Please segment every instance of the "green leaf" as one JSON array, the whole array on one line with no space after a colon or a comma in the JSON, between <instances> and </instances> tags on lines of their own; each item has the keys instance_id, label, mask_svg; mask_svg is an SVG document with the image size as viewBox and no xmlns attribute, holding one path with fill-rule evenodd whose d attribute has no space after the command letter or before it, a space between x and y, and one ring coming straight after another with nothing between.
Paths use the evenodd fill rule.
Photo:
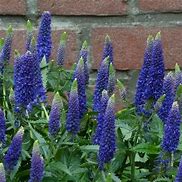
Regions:
<instances>
[{"instance_id":1,"label":"green leaf","mask_svg":"<svg viewBox=\"0 0 182 182\"><path fill-rule=\"evenodd\" d=\"M162 177L158 178L152 182L171 182L171 179L170 179L166 177Z\"/></svg>"},{"instance_id":2,"label":"green leaf","mask_svg":"<svg viewBox=\"0 0 182 182\"><path fill-rule=\"evenodd\" d=\"M25 159L27 158L25 157L30 158L32 157L30 155L26 150L22 149L22 158Z\"/></svg>"},{"instance_id":3,"label":"green leaf","mask_svg":"<svg viewBox=\"0 0 182 182\"><path fill-rule=\"evenodd\" d=\"M142 157L140 157L138 153L137 153L135 157L135 162L139 162L143 163L147 162L149 158L147 154L145 153L146 154Z\"/></svg>"},{"instance_id":4,"label":"green leaf","mask_svg":"<svg viewBox=\"0 0 182 182\"><path fill-rule=\"evenodd\" d=\"M32 133L34 137L34 140L38 140L41 148L43 150L45 158L48 158L48 151L49 151L48 147L46 143L46 141L43 137L42 135L32 128L31 124L29 122L29 126Z\"/></svg>"},{"instance_id":5,"label":"green leaf","mask_svg":"<svg viewBox=\"0 0 182 182\"><path fill-rule=\"evenodd\" d=\"M73 173L71 174L78 174L87 172L89 170L86 168L79 168L79 167L71 172Z\"/></svg>"},{"instance_id":6,"label":"green leaf","mask_svg":"<svg viewBox=\"0 0 182 182\"><path fill-rule=\"evenodd\" d=\"M28 32L32 32L32 28L33 30L32 25L32 24L30 20L27 20L27 25L26 23L27 30Z\"/></svg>"},{"instance_id":7,"label":"green leaf","mask_svg":"<svg viewBox=\"0 0 182 182\"><path fill-rule=\"evenodd\" d=\"M106 178L106 182L112 182L112 174L110 173L109 172Z\"/></svg>"},{"instance_id":8,"label":"green leaf","mask_svg":"<svg viewBox=\"0 0 182 182\"><path fill-rule=\"evenodd\" d=\"M110 174L112 175L112 178L114 182L122 182L114 173Z\"/></svg>"},{"instance_id":9,"label":"green leaf","mask_svg":"<svg viewBox=\"0 0 182 182\"><path fill-rule=\"evenodd\" d=\"M99 146L97 145L83 145L85 146L81 146L80 148L82 151L91 152L97 152L99 150Z\"/></svg>"},{"instance_id":10,"label":"green leaf","mask_svg":"<svg viewBox=\"0 0 182 182\"><path fill-rule=\"evenodd\" d=\"M44 56L42 60L40 65L41 69L42 78L43 84L44 87L47 88L47 83L48 77L47 79L48 75L48 66L46 61L46 57Z\"/></svg>"},{"instance_id":11,"label":"green leaf","mask_svg":"<svg viewBox=\"0 0 182 182\"><path fill-rule=\"evenodd\" d=\"M13 180L13 179L18 171L18 170L21 165L21 160L19 160L17 164L13 170L10 174L10 178L12 182Z\"/></svg>"},{"instance_id":12,"label":"green leaf","mask_svg":"<svg viewBox=\"0 0 182 182\"><path fill-rule=\"evenodd\" d=\"M29 120L28 122L32 124L47 124L48 123L47 119L40 119L35 121Z\"/></svg>"},{"instance_id":13,"label":"green leaf","mask_svg":"<svg viewBox=\"0 0 182 182\"><path fill-rule=\"evenodd\" d=\"M180 84L177 89L177 97L181 97L182 93L182 84Z\"/></svg>"},{"instance_id":14,"label":"green leaf","mask_svg":"<svg viewBox=\"0 0 182 182\"><path fill-rule=\"evenodd\" d=\"M153 137L155 134L158 138L159 136L159 139L162 139L163 135L163 123L157 114L155 114L152 119L152 121L150 125L151 131L151 133L150 133Z\"/></svg>"},{"instance_id":15,"label":"green leaf","mask_svg":"<svg viewBox=\"0 0 182 182\"><path fill-rule=\"evenodd\" d=\"M160 151L160 146L153 145L149 143L141 143L137 145L131 149L132 151L141 153L152 154L158 154Z\"/></svg>"},{"instance_id":16,"label":"green leaf","mask_svg":"<svg viewBox=\"0 0 182 182\"><path fill-rule=\"evenodd\" d=\"M120 128L122 133L124 137L123 140L129 140L132 136L133 128L131 128L128 124L124 123L120 123L120 124L115 125Z\"/></svg>"},{"instance_id":17,"label":"green leaf","mask_svg":"<svg viewBox=\"0 0 182 182\"><path fill-rule=\"evenodd\" d=\"M4 38L0 38L0 50L1 50L4 44Z\"/></svg>"},{"instance_id":18,"label":"green leaf","mask_svg":"<svg viewBox=\"0 0 182 182\"><path fill-rule=\"evenodd\" d=\"M51 166L48 166L54 170L62 171L63 172L69 175L70 176L72 176L72 173L71 172L66 165L61 162L53 162L53 163L49 165Z\"/></svg>"},{"instance_id":19,"label":"green leaf","mask_svg":"<svg viewBox=\"0 0 182 182\"><path fill-rule=\"evenodd\" d=\"M179 73L181 70L180 71L180 67L177 62L175 65L175 73Z\"/></svg>"}]
</instances>

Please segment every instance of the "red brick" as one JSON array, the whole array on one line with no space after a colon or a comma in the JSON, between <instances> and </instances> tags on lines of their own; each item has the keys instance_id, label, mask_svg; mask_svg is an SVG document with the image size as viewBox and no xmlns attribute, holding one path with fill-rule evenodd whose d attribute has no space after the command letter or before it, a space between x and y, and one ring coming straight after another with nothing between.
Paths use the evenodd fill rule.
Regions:
<instances>
[{"instance_id":1,"label":"red brick","mask_svg":"<svg viewBox=\"0 0 182 182\"><path fill-rule=\"evenodd\" d=\"M53 30L52 33L52 37L53 47L52 52L51 59L56 59L56 56L59 43L60 34L62 31L66 31L68 34L68 38L66 50L66 54L65 67L70 68L76 60L77 56L77 50L78 46L77 45L77 41L76 32L72 30ZM14 50L17 49L21 54L25 52L25 48L26 32L25 30L14 30L13 42L12 47L11 62L13 65L14 57ZM5 32L4 30L0 30L0 37L5 37ZM36 35L36 32L35 33Z\"/></svg>"},{"instance_id":2,"label":"red brick","mask_svg":"<svg viewBox=\"0 0 182 182\"><path fill-rule=\"evenodd\" d=\"M127 3L122 0L76 0L38 0L38 8L40 12L46 11L46 10L51 12L52 14L57 15L121 15L126 14L127 8Z\"/></svg>"},{"instance_id":3,"label":"red brick","mask_svg":"<svg viewBox=\"0 0 182 182\"><path fill-rule=\"evenodd\" d=\"M176 12L178 11L182 11L182 1L180 0L139 0L139 7L142 11L153 12L168 12L172 11Z\"/></svg>"},{"instance_id":4,"label":"red brick","mask_svg":"<svg viewBox=\"0 0 182 182\"><path fill-rule=\"evenodd\" d=\"M24 0L0 0L0 14L3 15L25 15L26 13L26 1Z\"/></svg>"},{"instance_id":5,"label":"red brick","mask_svg":"<svg viewBox=\"0 0 182 182\"><path fill-rule=\"evenodd\" d=\"M182 27L150 27L146 28L146 27L139 26L137 27L116 27L118 28L112 27L94 28L91 33L92 40L91 40L93 59L93 69L98 68L102 57L102 53L104 38L107 34L110 36L113 43L114 53L114 62L116 69L121 70L140 69L143 62L143 57L144 51L146 44L147 35L151 34L155 35L160 30L162 34L162 40L164 48L165 65L167 69L173 69L176 62L178 62L182 67L182 59L181 61L182 53Z\"/></svg>"}]
</instances>

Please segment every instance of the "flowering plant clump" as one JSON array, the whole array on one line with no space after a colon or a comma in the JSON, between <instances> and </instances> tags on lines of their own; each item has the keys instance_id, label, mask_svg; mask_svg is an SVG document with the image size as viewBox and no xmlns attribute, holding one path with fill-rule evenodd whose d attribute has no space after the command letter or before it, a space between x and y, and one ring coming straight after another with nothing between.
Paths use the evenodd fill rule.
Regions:
<instances>
[{"instance_id":1,"label":"flowering plant clump","mask_svg":"<svg viewBox=\"0 0 182 182\"><path fill-rule=\"evenodd\" d=\"M182 148L181 131L182 97L182 73L178 64L175 65L175 70L165 74L165 63L162 42L162 34L150 35L147 40L146 48L144 52L144 60L138 77L134 99L129 98L127 87L122 79L118 77L115 66L113 41L107 34L103 46L102 59L98 69L94 91L90 89L90 53L87 41L83 42L72 69L66 69L69 35L65 32L61 33L56 57L52 59L52 52L55 48L51 38L52 34L51 27L51 13L46 11L41 18L37 37L34 37L32 22L27 21L27 33L24 52L15 51L14 65L8 63L13 59L12 52L13 28L9 26L4 42L1 40L0 51L0 182L61 182L157 182L161 181L170 182L182 182ZM122 103L123 108L119 108L116 103Z\"/></svg>"}]
</instances>

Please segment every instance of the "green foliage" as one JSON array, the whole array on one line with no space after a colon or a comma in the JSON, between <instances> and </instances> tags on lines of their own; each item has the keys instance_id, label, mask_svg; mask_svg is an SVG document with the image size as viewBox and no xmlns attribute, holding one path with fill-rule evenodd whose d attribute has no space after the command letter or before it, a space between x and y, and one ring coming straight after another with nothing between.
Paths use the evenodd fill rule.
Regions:
<instances>
[{"instance_id":1,"label":"green foliage","mask_svg":"<svg viewBox=\"0 0 182 182\"><path fill-rule=\"evenodd\" d=\"M61 119L61 127L59 132L53 139L48 133L48 117L45 116L50 114L51 102L45 105L34 107L32 113L28 115L15 115L14 111L13 88L13 69L11 65L7 65L4 73L0 78L0 104L6 116L7 138L7 142L0 152L1 163L14 135L18 131L17 123L24 127L25 131L21 156L16 167L11 172L6 174L7 182L21 182L28 181L29 177L33 143L37 140L40 145L40 150L45 162L45 172L43 182L127 182L146 182L173 181L174 179L182 150L182 142L180 141L179 149L174 159L174 166L164 174L154 171L157 165L156 161L161 152L160 144L163 136L163 124L159 117L154 112L150 118L137 115L135 109L131 103L128 107L116 112L116 123L117 149L113 159L106 167L103 172L99 170L97 158L99 146L91 144L97 123L95 119L97 115L92 109L92 100L93 94L91 90L87 87L88 107L88 111L81 121L81 128L79 133L74 138L65 129L66 116L68 105L68 93L70 92L73 72L75 64L71 70L67 70L57 65L52 60L48 65L44 57L41 63L41 67L43 82L47 92L51 92L60 96L63 104ZM181 97L182 89L180 84L177 91L177 98ZM148 124L148 131L145 130L145 124ZM124 88L123 84L118 83L121 88Z\"/></svg>"}]
</instances>

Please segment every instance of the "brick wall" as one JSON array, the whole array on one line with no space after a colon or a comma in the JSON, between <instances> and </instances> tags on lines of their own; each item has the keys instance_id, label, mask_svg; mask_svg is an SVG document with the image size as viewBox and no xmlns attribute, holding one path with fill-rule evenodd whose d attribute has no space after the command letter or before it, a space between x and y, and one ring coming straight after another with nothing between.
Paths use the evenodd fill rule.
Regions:
<instances>
[{"instance_id":1,"label":"brick wall","mask_svg":"<svg viewBox=\"0 0 182 182\"><path fill-rule=\"evenodd\" d=\"M54 48L52 58L54 58L58 44L58 38L61 31L68 31L67 63L67 67L77 60L78 51L80 48L83 41L87 40L91 46L90 47L90 57L93 63L93 69L97 68L101 59L102 53L102 48L105 35L107 34L112 38L114 49L114 56L115 66L117 70L117 75L120 79L124 80L130 91L134 90L135 82L138 72L137 70L140 69L142 62L146 39L149 34L154 34L161 30L162 34L162 38L164 46L166 69L173 69L176 62L178 62L182 67L182 0L0 0L0 36L4 36L4 30L9 26L7 25L12 24L15 31L13 47L22 51L24 50L25 31L24 30L27 18L33 20L35 31L37 28L38 22L41 13L45 10L51 11L53 18L52 17L53 22L52 26L53 32L52 36L53 38ZM94 79L95 76L95 72L90 73Z\"/></svg>"}]
</instances>

